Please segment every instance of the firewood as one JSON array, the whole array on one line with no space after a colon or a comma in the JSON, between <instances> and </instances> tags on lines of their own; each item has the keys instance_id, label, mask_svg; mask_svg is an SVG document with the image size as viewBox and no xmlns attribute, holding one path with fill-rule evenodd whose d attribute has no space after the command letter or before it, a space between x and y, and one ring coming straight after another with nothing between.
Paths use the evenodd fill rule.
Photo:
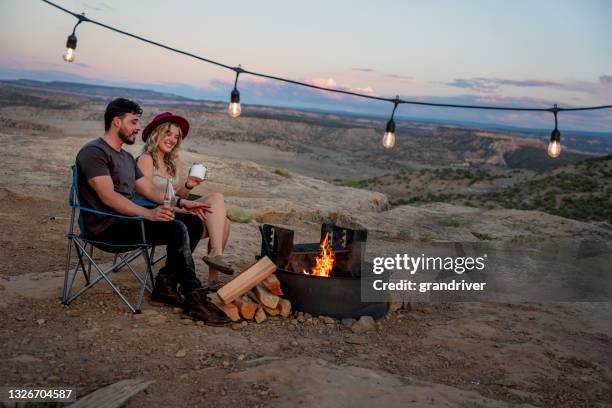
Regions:
<instances>
[{"instance_id":1,"label":"firewood","mask_svg":"<svg viewBox=\"0 0 612 408\"><path fill-rule=\"evenodd\" d=\"M221 301L217 294L213 293L209 293L207 296L209 300L222 310L230 320L235 321L239 321L240 319L239 309L234 303L225 304Z\"/></svg>"},{"instance_id":2,"label":"firewood","mask_svg":"<svg viewBox=\"0 0 612 408\"><path fill-rule=\"evenodd\" d=\"M275 309L277 306L280 298L269 291L264 285L258 284L253 289L254 294L255 294L258 301L264 306L271 309Z\"/></svg>"},{"instance_id":3,"label":"firewood","mask_svg":"<svg viewBox=\"0 0 612 408\"><path fill-rule=\"evenodd\" d=\"M264 257L218 290L217 294L224 304L228 304L247 292L269 276L276 270L276 266L268 257Z\"/></svg>"},{"instance_id":4,"label":"firewood","mask_svg":"<svg viewBox=\"0 0 612 408\"><path fill-rule=\"evenodd\" d=\"M280 309L279 311L278 307L273 309L263 306L263 308L267 315L272 316L276 316L280 314ZM280 302L279 303L280 305Z\"/></svg>"},{"instance_id":5,"label":"firewood","mask_svg":"<svg viewBox=\"0 0 612 408\"><path fill-rule=\"evenodd\" d=\"M291 302L287 299L281 298L279 299L279 303L277 306L277 311L278 309L280 314L283 318L287 318L290 315L291 311Z\"/></svg>"},{"instance_id":6,"label":"firewood","mask_svg":"<svg viewBox=\"0 0 612 408\"><path fill-rule=\"evenodd\" d=\"M234 301L233 303L238 307L240 314L244 319L248 320L252 320L258 308L258 303L251 301L245 294Z\"/></svg>"},{"instance_id":7,"label":"firewood","mask_svg":"<svg viewBox=\"0 0 612 408\"><path fill-rule=\"evenodd\" d=\"M273 294L278 296L282 296L283 294L281 287L281 285L279 280L274 273L268 277L262 282L267 289Z\"/></svg>"},{"instance_id":8,"label":"firewood","mask_svg":"<svg viewBox=\"0 0 612 408\"><path fill-rule=\"evenodd\" d=\"M262 321L266 320L266 314L262 306L259 306L256 312L254 317L256 322L259 323L264 322Z\"/></svg>"}]
</instances>

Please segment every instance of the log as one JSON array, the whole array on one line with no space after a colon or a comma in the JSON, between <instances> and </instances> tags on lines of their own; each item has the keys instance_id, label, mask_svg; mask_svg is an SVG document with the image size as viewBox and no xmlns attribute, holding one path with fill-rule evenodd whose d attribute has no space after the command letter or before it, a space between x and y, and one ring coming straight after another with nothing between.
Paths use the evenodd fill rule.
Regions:
<instances>
[{"instance_id":1,"label":"log","mask_svg":"<svg viewBox=\"0 0 612 408\"><path fill-rule=\"evenodd\" d=\"M291 312L291 304L289 300L288 299L280 298L279 301L279 305L278 303L277 309L282 317L285 318L289 317L289 316Z\"/></svg>"},{"instance_id":2,"label":"log","mask_svg":"<svg viewBox=\"0 0 612 408\"><path fill-rule=\"evenodd\" d=\"M279 280L274 273L268 277L262 282L267 289L273 294L278 296L282 296L283 294L281 287L281 285Z\"/></svg>"},{"instance_id":3,"label":"log","mask_svg":"<svg viewBox=\"0 0 612 408\"><path fill-rule=\"evenodd\" d=\"M276 265L267 257L263 257L257 262L221 288L216 292L225 305L230 303L250 290L273 273L276 269Z\"/></svg>"},{"instance_id":4,"label":"log","mask_svg":"<svg viewBox=\"0 0 612 408\"><path fill-rule=\"evenodd\" d=\"M255 294L257 300L264 306L271 309L275 309L277 306L280 298L269 291L266 287L261 284L259 284L254 287L252 292Z\"/></svg>"},{"instance_id":5,"label":"log","mask_svg":"<svg viewBox=\"0 0 612 408\"><path fill-rule=\"evenodd\" d=\"M267 315L272 316L276 316L280 314L280 310L277 308L272 309L267 307L263 306L263 308ZM280 302L279 303L280 305Z\"/></svg>"},{"instance_id":6,"label":"log","mask_svg":"<svg viewBox=\"0 0 612 408\"><path fill-rule=\"evenodd\" d=\"M221 309L226 315L229 319L235 322L240 320L239 308L233 303L228 304L224 304L216 293L209 293L207 296L209 300Z\"/></svg>"},{"instance_id":7,"label":"log","mask_svg":"<svg viewBox=\"0 0 612 408\"><path fill-rule=\"evenodd\" d=\"M249 320L253 319L258 308L258 304L252 301L245 294L234 301L233 303L238 307L240 314L244 319Z\"/></svg>"},{"instance_id":8,"label":"log","mask_svg":"<svg viewBox=\"0 0 612 408\"><path fill-rule=\"evenodd\" d=\"M74 403L69 406L73 408L117 408L123 406L130 398L146 388L155 381L146 380L141 378L129 379L120 381L97 390L79 399Z\"/></svg>"},{"instance_id":9,"label":"log","mask_svg":"<svg viewBox=\"0 0 612 408\"><path fill-rule=\"evenodd\" d=\"M256 312L254 317L256 322L259 323L261 323L266 320L266 314L262 306L259 306Z\"/></svg>"}]
</instances>

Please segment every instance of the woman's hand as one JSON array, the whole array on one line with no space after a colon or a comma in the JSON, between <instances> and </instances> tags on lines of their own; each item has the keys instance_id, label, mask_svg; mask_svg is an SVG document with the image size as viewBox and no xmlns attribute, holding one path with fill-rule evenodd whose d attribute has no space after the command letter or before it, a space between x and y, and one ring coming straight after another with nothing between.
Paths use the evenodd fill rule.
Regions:
<instances>
[{"instance_id":1,"label":"woman's hand","mask_svg":"<svg viewBox=\"0 0 612 408\"><path fill-rule=\"evenodd\" d=\"M198 216L201 220L206 221L206 213L212 213L211 207L207 204L202 202L186 200L185 198L180 201L181 208L192 214Z\"/></svg>"}]
</instances>

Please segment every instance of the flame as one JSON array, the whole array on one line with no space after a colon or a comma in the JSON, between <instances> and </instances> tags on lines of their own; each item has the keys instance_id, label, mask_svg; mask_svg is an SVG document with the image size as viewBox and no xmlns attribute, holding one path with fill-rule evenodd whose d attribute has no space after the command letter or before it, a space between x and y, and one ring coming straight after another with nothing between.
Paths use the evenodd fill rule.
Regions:
<instances>
[{"instance_id":1,"label":"flame","mask_svg":"<svg viewBox=\"0 0 612 408\"><path fill-rule=\"evenodd\" d=\"M321 251L316 258L316 265L312 268L310 272L303 270L304 273L309 275L325 277L330 277L332 271L335 264L335 255L331 246L329 242L329 233L326 233L325 237L323 241L320 245Z\"/></svg>"}]
</instances>

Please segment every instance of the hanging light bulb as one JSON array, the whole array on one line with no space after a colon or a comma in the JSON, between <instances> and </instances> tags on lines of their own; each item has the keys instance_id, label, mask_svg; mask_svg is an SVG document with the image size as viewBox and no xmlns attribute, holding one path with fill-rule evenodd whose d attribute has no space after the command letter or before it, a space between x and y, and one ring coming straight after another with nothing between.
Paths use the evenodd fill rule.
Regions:
<instances>
[{"instance_id":1,"label":"hanging light bulb","mask_svg":"<svg viewBox=\"0 0 612 408\"><path fill-rule=\"evenodd\" d=\"M66 50L63 56L63 60L70 63L75 60L75 52L77 45L77 38L75 34L76 28L84 21L89 21L85 15L85 12L80 15L75 15L78 19L78 20L73 29L72 33L68 36L66 44Z\"/></svg>"},{"instance_id":2,"label":"hanging light bulb","mask_svg":"<svg viewBox=\"0 0 612 408\"><path fill-rule=\"evenodd\" d=\"M235 118L239 116L241 112L240 98L240 94L238 90L234 89L231 93L231 101L229 105L228 110L229 115L233 118Z\"/></svg>"},{"instance_id":3,"label":"hanging light bulb","mask_svg":"<svg viewBox=\"0 0 612 408\"><path fill-rule=\"evenodd\" d=\"M394 147L396 139L395 130L394 114L400 102L398 94L394 101L394 108L392 112L391 117L386 126L386 130L383 136L382 141L383 147L389 149Z\"/></svg>"},{"instance_id":4,"label":"hanging light bulb","mask_svg":"<svg viewBox=\"0 0 612 408\"><path fill-rule=\"evenodd\" d=\"M77 38L75 34L74 33L70 35L69 34L66 44L66 50L63 56L64 61L69 62L69 63L74 61L75 59L75 52L77 44Z\"/></svg>"},{"instance_id":5,"label":"hanging light bulb","mask_svg":"<svg viewBox=\"0 0 612 408\"><path fill-rule=\"evenodd\" d=\"M392 119L387 122L386 130L383 137L382 142L383 146L386 148L390 148L394 147L396 138L395 135L395 123Z\"/></svg>"},{"instance_id":6,"label":"hanging light bulb","mask_svg":"<svg viewBox=\"0 0 612 408\"><path fill-rule=\"evenodd\" d=\"M560 132L557 127L557 114L559 110L555 104L552 111L554 115L555 121L555 127L551 134L550 140L547 151L549 156L552 158L557 158L560 154L561 150L560 137Z\"/></svg>"},{"instance_id":7,"label":"hanging light bulb","mask_svg":"<svg viewBox=\"0 0 612 408\"><path fill-rule=\"evenodd\" d=\"M238 67L234 68L236 75L235 81L234 88L231 93L230 103L228 107L228 112L231 118L236 118L241 114L240 95L239 91L237 90L237 86L238 78L241 72L243 72L240 64Z\"/></svg>"}]
</instances>

